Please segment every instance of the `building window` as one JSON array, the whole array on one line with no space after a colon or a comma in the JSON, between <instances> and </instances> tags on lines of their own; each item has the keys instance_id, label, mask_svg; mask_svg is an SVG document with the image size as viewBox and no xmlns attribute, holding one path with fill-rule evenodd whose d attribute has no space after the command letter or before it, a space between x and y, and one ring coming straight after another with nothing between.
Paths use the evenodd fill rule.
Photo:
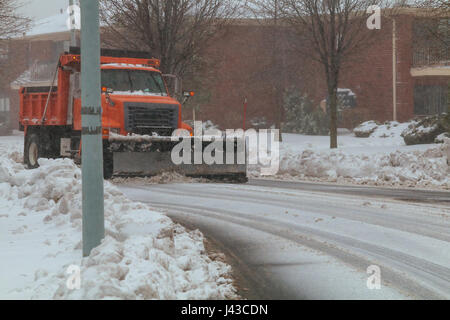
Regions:
<instances>
[{"instance_id":1,"label":"building window","mask_svg":"<svg viewBox=\"0 0 450 320\"><path fill-rule=\"evenodd\" d=\"M447 85L416 85L414 89L414 113L417 115L432 115L447 112L448 104L447 100L448 98L448 90L449 90Z\"/></svg>"},{"instance_id":2,"label":"building window","mask_svg":"<svg viewBox=\"0 0 450 320\"><path fill-rule=\"evenodd\" d=\"M0 98L0 112L6 112L10 111L10 105L9 98Z\"/></svg>"},{"instance_id":3,"label":"building window","mask_svg":"<svg viewBox=\"0 0 450 320\"><path fill-rule=\"evenodd\" d=\"M450 59L450 52L449 48L450 44L450 18L440 19L433 18L435 19L419 19L414 21L413 26L413 40L412 44L413 48L413 66L417 67L429 65L445 65Z\"/></svg>"},{"instance_id":4,"label":"building window","mask_svg":"<svg viewBox=\"0 0 450 320\"><path fill-rule=\"evenodd\" d=\"M0 60L5 60L9 57L8 56L9 51L8 44L2 41L1 43L0 41Z\"/></svg>"}]
</instances>

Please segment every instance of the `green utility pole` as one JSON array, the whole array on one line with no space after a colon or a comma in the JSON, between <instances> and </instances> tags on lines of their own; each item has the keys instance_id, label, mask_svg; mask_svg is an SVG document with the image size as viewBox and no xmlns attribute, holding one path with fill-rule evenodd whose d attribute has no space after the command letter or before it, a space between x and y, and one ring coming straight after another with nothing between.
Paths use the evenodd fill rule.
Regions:
<instances>
[{"instance_id":1,"label":"green utility pole","mask_svg":"<svg viewBox=\"0 0 450 320\"><path fill-rule=\"evenodd\" d=\"M81 73L82 105L82 200L83 218L82 222L83 232L83 256L88 256L93 248L97 247L104 237L104 200L103 177L103 151L101 113L101 92L100 53L99 10L99 0L81 0Z\"/></svg>"}]
</instances>

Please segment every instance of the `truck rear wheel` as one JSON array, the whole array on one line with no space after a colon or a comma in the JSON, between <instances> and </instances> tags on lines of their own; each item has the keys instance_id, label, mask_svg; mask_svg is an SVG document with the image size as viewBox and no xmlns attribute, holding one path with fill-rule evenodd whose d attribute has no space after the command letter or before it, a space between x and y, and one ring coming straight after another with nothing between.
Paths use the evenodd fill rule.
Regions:
<instances>
[{"instance_id":1,"label":"truck rear wheel","mask_svg":"<svg viewBox=\"0 0 450 320\"><path fill-rule=\"evenodd\" d=\"M24 161L28 169L34 169L39 167L38 159L40 158L41 154L41 148L39 138L40 137L36 134L32 134L28 137L27 137L25 146L24 151Z\"/></svg>"},{"instance_id":2,"label":"truck rear wheel","mask_svg":"<svg viewBox=\"0 0 450 320\"><path fill-rule=\"evenodd\" d=\"M104 150L103 157L104 161L103 163L104 175L104 179L107 180L111 179L113 175L113 171L114 167L113 162L113 153L107 150Z\"/></svg>"}]
</instances>

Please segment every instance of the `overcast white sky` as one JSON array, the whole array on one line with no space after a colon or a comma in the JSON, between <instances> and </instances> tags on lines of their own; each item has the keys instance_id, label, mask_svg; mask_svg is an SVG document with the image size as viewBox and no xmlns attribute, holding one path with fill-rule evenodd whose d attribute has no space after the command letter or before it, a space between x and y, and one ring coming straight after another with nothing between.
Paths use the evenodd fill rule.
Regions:
<instances>
[{"instance_id":1,"label":"overcast white sky","mask_svg":"<svg viewBox=\"0 0 450 320\"><path fill-rule=\"evenodd\" d=\"M21 0L23 6L19 11L24 15L36 19L40 19L58 14L61 9L65 11L69 5L69 0Z\"/></svg>"}]
</instances>

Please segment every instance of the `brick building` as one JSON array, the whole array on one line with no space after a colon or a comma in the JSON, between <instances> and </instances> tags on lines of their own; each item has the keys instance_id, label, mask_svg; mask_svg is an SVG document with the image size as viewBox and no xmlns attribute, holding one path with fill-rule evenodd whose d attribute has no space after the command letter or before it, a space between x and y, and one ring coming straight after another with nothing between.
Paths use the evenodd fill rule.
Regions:
<instances>
[{"instance_id":1,"label":"brick building","mask_svg":"<svg viewBox=\"0 0 450 320\"><path fill-rule=\"evenodd\" d=\"M340 126L351 128L366 120L386 121L391 120L406 121L414 117L446 112L449 103L448 92L450 80L450 57L449 48L432 39L424 30L428 30L430 20L418 9L403 9L397 11L395 15L390 17L383 16L381 30L366 30L374 35L372 41L344 63L341 73L339 87L343 89L349 89L357 96L354 108L344 111ZM241 126L243 97L247 97L249 118L267 118L268 125L275 124L279 110L270 77L264 77L267 73L275 75L278 82L282 83L282 89L294 88L307 95L318 105L327 97L326 83L321 65L298 53L296 35L287 28L273 40L270 26L253 23L241 23L230 26L227 34L212 45L206 56L214 57L220 63L215 63L207 85L212 88L211 100L201 108L205 119L210 119L225 126ZM442 20L450 31L450 17ZM450 43L450 33L447 34L446 44ZM430 19L435 22L439 19Z\"/></svg>"},{"instance_id":2,"label":"brick building","mask_svg":"<svg viewBox=\"0 0 450 320\"><path fill-rule=\"evenodd\" d=\"M185 108L184 119L192 119L191 107L195 107L197 120L211 120L224 128L242 127L244 99L247 99L247 127L258 124L268 127L282 120L282 95L288 89L294 89L306 94L318 105L327 97L322 67L297 52L298 40L294 32L288 28L274 29L272 25L250 20L237 20L229 24L225 33L211 42L208 48L202 55L203 67L194 74L187 75L183 81L185 89L195 89L199 95ZM340 126L350 128L366 120L392 120L405 121L417 116L447 111L450 74L450 56L448 47L438 47L423 34L423 23L426 19L421 12L415 9L403 9L393 17L383 17L381 30L367 31L374 33L374 41L344 64L339 87L351 90L357 96L354 108L345 111ZM18 128L18 87L23 79L39 82L49 81L59 54L68 45L70 33L63 30L59 32L33 35L8 41L8 54L1 55L0 59L8 59L8 86L3 81L0 93L0 98L7 99L12 127Z\"/></svg>"}]
</instances>

